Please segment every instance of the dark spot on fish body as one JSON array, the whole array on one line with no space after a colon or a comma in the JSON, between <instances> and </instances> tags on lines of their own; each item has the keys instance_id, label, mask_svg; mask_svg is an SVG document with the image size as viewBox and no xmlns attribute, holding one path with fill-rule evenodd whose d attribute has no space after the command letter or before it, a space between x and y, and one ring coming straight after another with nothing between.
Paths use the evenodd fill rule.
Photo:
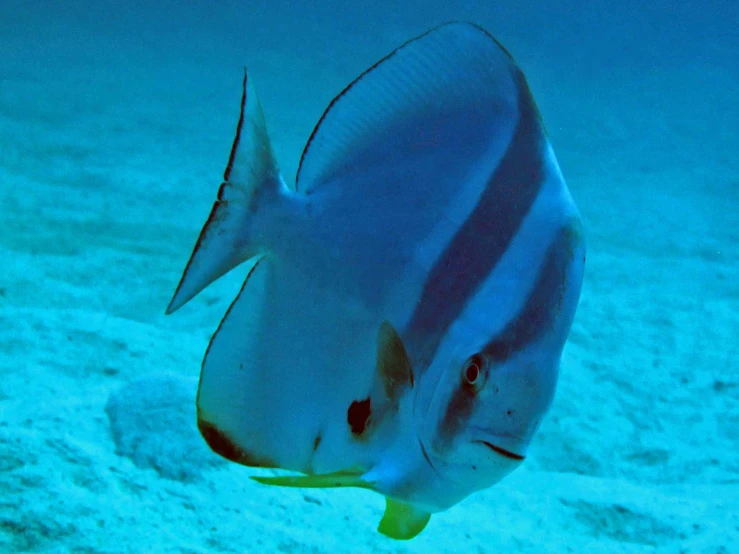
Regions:
<instances>
[{"instance_id":1,"label":"dark spot on fish body","mask_svg":"<svg viewBox=\"0 0 739 554\"><path fill-rule=\"evenodd\" d=\"M198 421L198 427L202 436L212 451L228 460L245 466L265 468L275 468L279 466L273 462L266 458L253 455L235 445L229 437L215 426L199 418Z\"/></svg>"},{"instance_id":2,"label":"dark spot on fish body","mask_svg":"<svg viewBox=\"0 0 739 554\"><path fill-rule=\"evenodd\" d=\"M322 441L322 436L320 433L315 437L313 445L313 450L315 453L318 449Z\"/></svg>"},{"instance_id":3,"label":"dark spot on fish body","mask_svg":"<svg viewBox=\"0 0 739 554\"><path fill-rule=\"evenodd\" d=\"M198 427L202 436L210 448L216 453L230 461L237 462L241 456L240 450L232 443L230 439L214 426L200 419L198 421Z\"/></svg>"},{"instance_id":4,"label":"dark spot on fish body","mask_svg":"<svg viewBox=\"0 0 739 554\"><path fill-rule=\"evenodd\" d=\"M368 425L371 414L371 398L367 397L365 400L352 402L348 410L347 417L347 421L353 435L362 435L365 431Z\"/></svg>"}]
</instances>

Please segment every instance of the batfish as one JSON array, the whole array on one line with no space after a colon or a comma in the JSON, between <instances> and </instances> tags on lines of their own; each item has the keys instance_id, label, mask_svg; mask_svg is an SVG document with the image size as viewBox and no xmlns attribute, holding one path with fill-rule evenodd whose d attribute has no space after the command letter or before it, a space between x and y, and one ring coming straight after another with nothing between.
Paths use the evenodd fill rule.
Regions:
<instances>
[{"instance_id":1,"label":"batfish","mask_svg":"<svg viewBox=\"0 0 739 554\"><path fill-rule=\"evenodd\" d=\"M432 513L444 511L476 491L490 487L519 466L554 396L561 355L579 300L585 256L580 216L566 185L522 71L498 41L475 24L457 22L441 25L402 45L358 77L331 101L305 145L294 184L282 179L251 78L245 69L236 134L216 201L203 228L167 312L177 310L217 278L245 261L251 264L248 276L211 340L203 361L197 397L198 428L212 451L245 466L289 470L253 479L266 484L300 487L363 487L386 496L386 510L378 531L396 539L411 539L424 529Z\"/></svg>"}]
</instances>

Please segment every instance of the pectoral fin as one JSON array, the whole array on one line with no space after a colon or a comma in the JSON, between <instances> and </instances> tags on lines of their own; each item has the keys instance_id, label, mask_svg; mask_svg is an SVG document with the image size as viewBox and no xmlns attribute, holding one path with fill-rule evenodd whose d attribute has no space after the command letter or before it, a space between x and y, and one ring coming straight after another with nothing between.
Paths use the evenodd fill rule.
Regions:
<instances>
[{"instance_id":1,"label":"pectoral fin","mask_svg":"<svg viewBox=\"0 0 739 554\"><path fill-rule=\"evenodd\" d=\"M431 515L430 513L407 504L388 498L386 498L386 510L378 528L380 533L396 540L409 540L420 534L429 522Z\"/></svg>"},{"instance_id":2,"label":"pectoral fin","mask_svg":"<svg viewBox=\"0 0 739 554\"><path fill-rule=\"evenodd\" d=\"M401 392L407 387L413 388L414 382L413 373L409 358L402 340L395 328L389 322L383 322L379 328L377 350L377 367L387 396L393 403L399 397Z\"/></svg>"}]
</instances>

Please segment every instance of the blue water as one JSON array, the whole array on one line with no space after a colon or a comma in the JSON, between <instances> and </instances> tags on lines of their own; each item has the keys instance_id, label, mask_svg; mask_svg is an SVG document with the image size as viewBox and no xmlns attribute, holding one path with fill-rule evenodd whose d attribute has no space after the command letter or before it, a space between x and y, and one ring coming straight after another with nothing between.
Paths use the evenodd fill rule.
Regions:
<instances>
[{"instance_id":1,"label":"blue water","mask_svg":"<svg viewBox=\"0 0 739 554\"><path fill-rule=\"evenodd\" d=\"M244 1L204 2L55 2L0 0L0 552L612 552L739 552L739 100L739 5L730 1L581 2L346 2ZM163 315L201 224L210 210L232 142L244 65L254 78L283 175L294 176L304 143L329 101L363 70L407 40L447 20L470 20L488 29L511 52L525 72L570 189L582 214L589 249L581 304L565 351L556 399L523 467L498 485L433 518L426 531L409 543L395 543L375 533L384 502L368 491L296 491L262 487L248 480L251 470L221 461L207 451L195 429L194 398L201 359L212 333L244 278L243 268L223 279L174 316Z\"/></svg>"}]
</instances>

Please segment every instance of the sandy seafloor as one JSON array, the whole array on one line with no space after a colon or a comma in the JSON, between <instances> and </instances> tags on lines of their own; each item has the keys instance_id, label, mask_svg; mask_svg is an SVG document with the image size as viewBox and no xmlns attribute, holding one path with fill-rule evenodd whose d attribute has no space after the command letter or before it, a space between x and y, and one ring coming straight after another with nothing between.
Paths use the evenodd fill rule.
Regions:
<instances>
[{"instance_id":1,"label":"sandy seafloor","mask_svg":"<svg viewBox=\"0 0 739 554\"><path fill-rule=\"evenodd\" d=\"M735 553L739 551L739 136L737 6L729 1L651 3L467 2L437 6L427 2L219 2L47 2L0 0L0 552L676 552ZM385 502L378 494L352 490L284 490L251 483L248 468L222 462L206 449L195 428L193 399L200 362L209 338L245 276L241 267L171 317L162 315L213 200L232 142L243 64L250 64L284 175L293 177L303 144L328 101L362 70L405 40L448 19L468 19L484 25L506 45L525 70L569 184L583 215L589 248L586 277L580 308L564 355L558 395L523 467L500 484L433 518L426 531L412 542L396 543L374 532Z\"/></svg>"}]
</instances>

